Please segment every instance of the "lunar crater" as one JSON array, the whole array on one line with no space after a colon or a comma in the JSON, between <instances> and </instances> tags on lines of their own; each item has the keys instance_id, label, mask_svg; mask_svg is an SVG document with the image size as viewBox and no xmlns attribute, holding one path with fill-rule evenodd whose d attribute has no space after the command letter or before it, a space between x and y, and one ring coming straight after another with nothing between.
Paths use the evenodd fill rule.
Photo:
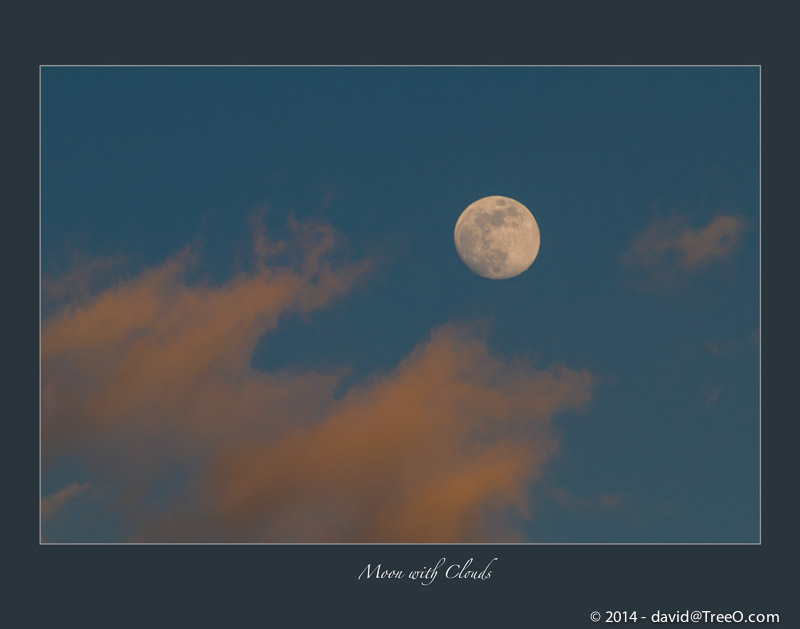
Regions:
<instances>
[{"instance_id":1,"label":"lunar crater","mask_svg":"<svg viewBox=\"0 0 800 629\"><path fill-rule=\"evenodd\" d=\"M539 228L534 217L525 206L511 198L494 196L481 199L468 206L457 221L454 233L454 239L457 251L463 262L478 275L492 279L506 279L520 274L530 266L538 254L540 239Z\"/></svg>"}]
</instances>

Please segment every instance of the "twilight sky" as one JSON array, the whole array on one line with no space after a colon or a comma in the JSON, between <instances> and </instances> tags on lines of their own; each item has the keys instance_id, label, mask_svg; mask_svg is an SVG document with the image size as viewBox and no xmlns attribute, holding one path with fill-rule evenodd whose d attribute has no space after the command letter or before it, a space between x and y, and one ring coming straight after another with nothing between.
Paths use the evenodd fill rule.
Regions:
<instances>
[{"instance_id":1,"label":"twilight sky","mask_svg":"<svg viewBox=\"0 0 800 629\"><path fill-rule=\"evenodd\" d=\"M41 77L42 417L42 535L49 542L165 541L458 542L757 542L759 529L759 68L43 68ZM493 281L475 275L461 262L453 245L453 227L466 205L491 194L512 197L529 207L541 228L541 249L532 267L517 278Z\"/></svg>"}]
</instances>

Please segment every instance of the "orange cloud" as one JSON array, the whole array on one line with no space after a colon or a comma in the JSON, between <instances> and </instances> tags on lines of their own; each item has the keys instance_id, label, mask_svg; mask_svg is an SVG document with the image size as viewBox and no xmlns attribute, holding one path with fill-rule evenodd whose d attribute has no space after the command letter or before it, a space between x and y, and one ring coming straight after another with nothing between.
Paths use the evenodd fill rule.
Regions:
<instances>
[{"instance_id":1,"label":"orange cloud","mask_svg":"<svg viewBox=\"0 0 800 629\"><path fill-rule=\"evenodd\" d=\"M119 267L124 261L123 257L89 258L76 253L72 257L72 263L69 271L58 277L52 277L46 276L42 278L42 294L53 301L60 301L64 299L69 299L73 301L84 301L90 297L92 289L100 279L108 276L114 269Z\"/></svg>"},{"instance_id":2,"label":"orange cloud","mask_svg":"<svg viewBox=\"0 0 800 629\"><path fill-rule=\"evenodd\" d=\"M139 276L109 288L86 303L64 307L42 322L42 455L45 466L68 454L82 456L116 476L136 479L126 485L127 503L134 504L147 490L151 481L173 468L183 466L204 456L204 449L224 443L226 439L246 439L253 434L280 430L280 422L297 417L314 418L319 401L328 398L341 373L262 373L250 368L250 358L258 338L276 327L280 316L288 312L310 312L349 290L370 266L365 262L333 267L327 257L336 242L330 227L292 224L291 246L301 241L303 250L295 265L264 267L253 273L241 273L222 285L188 284L184 276L194 260L191 251L184 251L160 267L144 271ZM275 418L265 423L265 413Z\"/></svg>"},{"instance_id":3,"label":"orange cloud","mask_svg":"<svg viewBox=\"0 0 800 629\"><path fill-rule=\"evenodd\" d=\"M448 325L434 331L431 338L389 374L354 389L330 406L323 420L293 430L276 439L237 444L222 450L199 482L197 493L207 498L206 509L195 521L177 518L151 530L151 536L170 539L190 529L202 540L265 541L434 542L501 541L509 534L504 521L491 526L492 515L509 510L528 515L528 489L558 445L558 436L549 422L557 412L581 406L589 399L593 378L587 371L574 371L561 366L539 371L527 364L507 362L489 355L485 341L471 328Z\"/></svg>"},{"instance_id":4,"label":"orange cloud","mask_svg":"<svg viewBox=\"0 0 800 629\"><path fill-rule=\"evenodd\" d=\"M294 237L282 245L270 243L255 224L255 272L239 274L223 285L191 284L184 277L193 257L187 250L162 265L108 289L81 305L63 308L42 324L42 450L45 467L65 455L80 456L120 488L115 508L125 511L134 540L171 541L451 542L516 540L515 518L529 516L528 490L559 443L550 419L559 412L582 407L591 397L592 374L556 365L546 369L489 355L485 339L475 328L449 325L438 329L394 370L356 386L338 400L332 395L342 373L265 372L253 368L249 362L258 338L275 330L282 316L320 308L350 289L369 267L367 263L333 265L329 258L337 240L331 228L290 223ZM154 503L147 498L163 479L177 475L187 480L171 498ZM295 256L292 266L276 266L270 259L277 254Z\"/></svg>"},{"instance_id":5,"label":"orange cloud","mask_svg":"<svg viewBox=\"0 0 800 629\"><path fill-rule=\"evenodd\" d=\"M744 219L740 216L726 215L717 215L707 226L696 228L689 227L685 219L680 217L656 221L634 240L629 249L623 256L623 263L629 267L640 267L651 272L651 278L660 281L671 281L690 272L717 262L731 255L739 246L745 227Z\"/></svg>"}]
</instances>

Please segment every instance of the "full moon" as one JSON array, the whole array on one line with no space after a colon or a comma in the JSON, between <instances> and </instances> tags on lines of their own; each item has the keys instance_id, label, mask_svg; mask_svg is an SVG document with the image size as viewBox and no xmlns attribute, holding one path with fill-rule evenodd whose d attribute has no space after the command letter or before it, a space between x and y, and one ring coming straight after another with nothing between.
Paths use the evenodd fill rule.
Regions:
<instances>
[{"instance_id":1,"label":"full moon","mask_svg":"<svg viewBox=\"0 0 800 629\"><path fill-rule=\"evenodd\" d=\"M462 261L473 271L479 275L491 279L506 279L519 275L531 266L538 253L540 245L540 234L538 225L534 217L527 207L515 200L504 196L490 196L478 200L471 204L463 211L456 224L454 234L455 247Z\"/></svg>"}]
</instances>

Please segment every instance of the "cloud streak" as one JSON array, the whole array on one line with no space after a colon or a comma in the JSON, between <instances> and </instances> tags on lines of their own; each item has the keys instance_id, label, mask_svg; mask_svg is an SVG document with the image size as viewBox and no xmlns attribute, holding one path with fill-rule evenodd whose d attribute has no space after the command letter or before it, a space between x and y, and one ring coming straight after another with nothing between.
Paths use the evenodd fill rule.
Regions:
<instances>
[{"instance_id":1,"label":"cloud streak","mask_svg":"<svg viewBox=\"0 0 800 629\"><path fill-rule=\"evenodd\" d=\"M740 216L721 214L712 219L707 225L695 228L690 227L685 218L679 216L657 220L635 238L621 260L626 267L648 271L651 286L655 284L673 283L699 270L724 260L733 254L740 244L745 227L744 219Z\"/></svg>"},{"instance_id":2,"label":"cloud streak","mask_svg":"<svg viewBox=\"0 0 800 629\"><path fill-rule=\"evenodd\" d=\"M80 484L76 483L72 483L62 489L48 496L42 498L41 503L41 516L43 520L51 519L55 516L72 500L79 495L85 492L89 487L89 483Z\"/></svg>"},{"instance_id":3,"label":"cloud streak","mask_svg":"<svg viewBox=\"0 0 800 629\"><path fill-rule=\"evenodd\" d=\"M260 371L249 362L258 339L276 330L282 317L314 312L350 291L370 270L369 262L332 262L339 238L329 226L290 223L291 237L284 242L270 243L257 220L254 226L255 269L215 286L185 279L197 256L190 249L79 304L63 307L42 323L42 450L45 469L65 457L78 457L116 488L113 509L125 516L126 538L136 541L410 542L501 541L519 539L518 520L530 516L529 489L559 445L558 434L550 422L557 413L581 408L590 400L594 379L590 372L557 365L543 368L490 355L484 333L476 326L448 325L435 329L406 359L387 373L373 375L338 398L333 393L344 371L324 372Z\"/></svg>"}]
</instances>

